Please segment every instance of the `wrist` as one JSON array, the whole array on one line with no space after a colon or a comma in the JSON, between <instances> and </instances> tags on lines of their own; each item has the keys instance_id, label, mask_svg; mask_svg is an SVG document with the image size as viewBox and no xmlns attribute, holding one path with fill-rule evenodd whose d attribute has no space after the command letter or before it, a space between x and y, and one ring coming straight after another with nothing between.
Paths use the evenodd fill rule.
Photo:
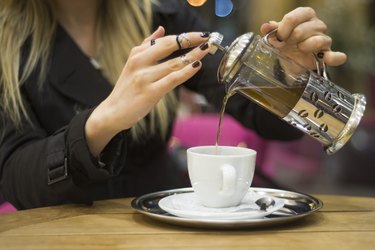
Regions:
<instances>
[{"instance_id":1,"label":"wrist","mask_svg":"<svg viewBox=\"0 0 375 250\"><path fill-rule=\"evenodd\" d=\"M85 125L85 133L88 146L91 152L94 156L98 156L111 139L117 134L124 129L117 127L118 123L112 114L113 113L110 109L106 107L104 103L101 103L98 107L94 109L94 110L88 118Z\"/></svg>"}]
</instances>

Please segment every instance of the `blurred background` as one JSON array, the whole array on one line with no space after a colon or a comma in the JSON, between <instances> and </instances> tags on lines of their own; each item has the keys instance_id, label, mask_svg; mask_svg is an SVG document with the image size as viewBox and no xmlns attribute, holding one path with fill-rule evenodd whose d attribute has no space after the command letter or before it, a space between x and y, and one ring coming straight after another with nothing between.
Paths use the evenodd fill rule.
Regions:
<instances>
[{"instance_id":1,"label":"blurred background","mask_svg":"<svg viewBox=\"0 0 375 250\"><path fill-rule=\"evenodd\" d=\"M345 65L328 69L332 81L353 93L365 93L367 100L367 105L365 114L359 126L349 142L337 153L329 156L325 154L321 145L316 141L307 136L298 141L285 143L266 141L247 131L229 117L224 118L220 144L237 144L254 148L258 151L258 170L266 186L272 181L280 187L307 193L334 194L346 194L362 196L375 196L375 116L374 112L375 76L375 0L232 0L233 8L229 15L220 17L215 12L215 0L201 1L190 1L194 5L205 2L200 6L190 7L196 9L214 29L224 35L223 45L229 45L237 36L250 31L258 34L260 25L271 20L280 21L284 14L300 6L310 6L314 8L318 15L328 26L328 33L333 39L332 50L338 50L347 53L349 59ZM212 110L201 96L182 90L181 95L186 101L180 108L180 118L176 124L174 140L171 145L192 146L196 144L215 143L215 138L218 120L216 111ZM199 130L203 131L208 141L191 141L201 135L186 135L189 125L195 132L194 125ZM217 0L217 2L229 2L225 0ZM187 104L193 100L195 105ZM257 184L262 186L262 180Z\"/></svg>"}]
</instances>

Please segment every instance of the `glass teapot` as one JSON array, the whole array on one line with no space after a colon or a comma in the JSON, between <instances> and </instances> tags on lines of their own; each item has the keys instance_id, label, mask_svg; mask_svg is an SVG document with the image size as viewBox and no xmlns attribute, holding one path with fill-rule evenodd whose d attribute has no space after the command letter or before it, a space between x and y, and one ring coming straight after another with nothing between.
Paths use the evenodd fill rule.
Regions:
<instances>
[{"instance_id":1,"label":"glass teapot","mask_svg":"<svg viewBox=\"0 0 375 250\"><path fill-rule=\"evenodd\" d=\"M217 72L219 82L226 85L228 95L239 93L320 142L324 146L326 154L332 154L338 151L351 137L359 123L364 113L366 104L365 96L361 94L352 94L338 86L328 79L324 63L318 56L314 54L317 66L316 70L311 70L286 56L278 49L272 45L270 39L275 39L275 30L262 37L253 33L247 33L237 38L228 48L221 45L223 37L220 33L214 32L210 34L211 55L220 50L224 53Z\"/></svg>"}]
</instances>

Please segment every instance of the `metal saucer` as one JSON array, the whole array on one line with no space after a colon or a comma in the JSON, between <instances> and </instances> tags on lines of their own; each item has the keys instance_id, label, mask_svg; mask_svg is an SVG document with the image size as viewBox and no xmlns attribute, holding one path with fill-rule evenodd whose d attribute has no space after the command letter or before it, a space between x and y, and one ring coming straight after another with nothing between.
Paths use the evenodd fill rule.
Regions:
<instances>
[{"instance_id":1,"label":"metal saucer","mask_svg":"<svg viewBox=\"0 0 375 250\"><path fill-rule=\"evenodd\" d=\"M277 225L293 221L314 213L323 207L323 202L317 198L310 195L296 192L274 189L252 187L251 190L261 195L270 195L282 199L285 203L284 207L263 218L257 219L225 220L215 219L194 219L177 217L168 213L160 208L158 204L160 199L171 195L190 192L194 192L191 187L189 188L175 189L151 193L143 195L132 200L131 207L137 211L149 217L157 220L163 222L176 225L200 228L228 229L247 228L268 226L273 225Z\"/></svg>"}]
</instances>

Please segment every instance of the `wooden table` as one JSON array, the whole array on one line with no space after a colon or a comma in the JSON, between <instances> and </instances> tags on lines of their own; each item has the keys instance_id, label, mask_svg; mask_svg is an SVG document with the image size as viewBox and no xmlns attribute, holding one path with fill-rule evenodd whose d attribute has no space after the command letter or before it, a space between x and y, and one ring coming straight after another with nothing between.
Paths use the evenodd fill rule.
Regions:
<instances>
[{"instance_id":1,"label":"wooden table","mask_svg":"<svg viewBox=\"0 0 375 250\"><path fill-rule=\"evenodd\" d=\"M68 205L20 211L0 216L0 249L80 249L204 249L296 249L300 250L311 249L351 249L356 250L375 249L375 198L320 195L315 196L324 202L324 208L318 212L296 221L275 227L235 230L217 230L199 229L175 226L156 221L133 210L130 205L131 199L124 199L101 201L90 207L75 205Z\"/></svg>"}]
</instances>

